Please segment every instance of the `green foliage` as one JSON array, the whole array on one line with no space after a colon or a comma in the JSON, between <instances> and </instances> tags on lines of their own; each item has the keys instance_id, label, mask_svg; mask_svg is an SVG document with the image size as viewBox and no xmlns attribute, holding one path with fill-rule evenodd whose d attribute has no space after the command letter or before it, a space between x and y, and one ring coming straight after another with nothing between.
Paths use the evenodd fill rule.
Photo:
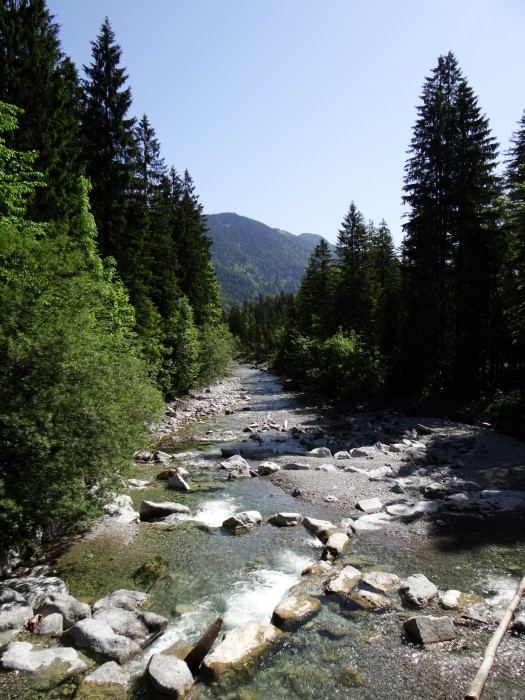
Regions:
<instances>
[{"instance_id":1,"label":"green foliage","mask_svg":"<svg viewBox=\"0 0 525 700\"><path fill-rule=\"evenodd\" d=\"M177 301L177 307L173 315L167 321L164 326L163 343L165 351L161 372L161 385L164 395L171 398L187 393L199 375L201 369L199 332L194 322L192 307L184 296Z\"/></svg>"},{"instance_id":2,"label":"green foliage","mask_svg":"<svg viewBox=\"0 0 525 700\"><path fill-rule=\"evenodd\" d=\"M209 383L226 374L232 358L234 342L231 334L227 326L222 324L206 324L200 327L199 332L200 354L199 352L200 369L197 382L201 385Z\"/></svg>"},{"instance_id":3,"label":"green foliage","mask_svg":"<svg viewBox=\"0 0 525 700\"><path fill-rule=\"evenodd\" d=\"M522 439L525 438L525 396L519 389L515 389L506 393L499 391L494 396L485 410L485 412L490 419L498 428L509 434L513 435Z\"/></svg>"}]
</instances>

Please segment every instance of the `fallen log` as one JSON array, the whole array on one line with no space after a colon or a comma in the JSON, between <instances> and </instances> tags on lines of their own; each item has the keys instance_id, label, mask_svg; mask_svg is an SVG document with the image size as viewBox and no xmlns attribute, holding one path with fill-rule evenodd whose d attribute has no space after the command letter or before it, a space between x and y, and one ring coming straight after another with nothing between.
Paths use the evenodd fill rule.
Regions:
<instances>
[{"instance_id":1,"label":"fallen log","mask_svg":"<svg viewBox=\"0 0 525 700\"><path fill-rule=\"evenodd\" d=\"M208 628L191 651L187 655L184 660L195 677L198 674L201 664L204 658L208 653L212 646L220 631L223 621L223 617L217 617L213 623Z\"/></svg>"},{"instance_id":2,"label":"fallen log","mask_svg":"<svg viewBox=\"0 0 525 700\"><path fill-rule=\"evenodd\" d=\"M521 581L515 594L507 608L498 626L492 636L486 649L482 662L474 679L468 691L465 696L465 700L479 700L495 660L498 647L509 626L525 592L525 575Z\"/></svg>"}]
</instances>

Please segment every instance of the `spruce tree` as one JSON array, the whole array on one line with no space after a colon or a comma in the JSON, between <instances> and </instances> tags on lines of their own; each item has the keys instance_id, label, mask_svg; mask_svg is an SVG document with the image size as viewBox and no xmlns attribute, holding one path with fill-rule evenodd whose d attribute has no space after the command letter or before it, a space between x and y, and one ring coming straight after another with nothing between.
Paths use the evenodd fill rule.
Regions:
<instances>
[{"instance_id":1,"label":"spruce tree","mask_svg":"<svg viewBox=\"0 0 525 700\"><path fill-rule=\"evenodd\" d=\"M482 115L475 96L461 72L453 53L439 57L437 66L425 83L405 169L404 202L409 208L403 245L407 323L405 331L405 360L414 380L438 391L452 388L472 392L486 378L494 286L494 255L495 237L493 204L497 189L494 175L496 144L491 136L487 119Z\"/></svg>"},{"instance_id":2,"label":"spruce tree","mask_svg":"<svg viewBox=\"0 0 525 700\"><path fill-rule=\"evenodd\" d=\"M58 27L46 7L45 0L3 0L0 4L0 99L24 110L19 116L19 128L8 137L8 144L14 148L38 153L35 166L44 175L46 186L37 191L29 212L34 220L68 220L78 208L82 195L79 184L83 168L80 155L79 120L79 91L78 78L74 64L62 53L58 33Z\"/></svg>"},{"instance_id":3,"label":"spruce tree","mask_svg":"<svg viewBox=\"0 0 525 700\"><path fill-rule=\"evenodd\" d=\"M308 335L316 337L327 337L333 330L333 323L331 317L332 285L332 278L333 260L329 245L326 240L322 238L311 255L297 295L297 316L301 330Z\"/></svg>"}]
</instances>

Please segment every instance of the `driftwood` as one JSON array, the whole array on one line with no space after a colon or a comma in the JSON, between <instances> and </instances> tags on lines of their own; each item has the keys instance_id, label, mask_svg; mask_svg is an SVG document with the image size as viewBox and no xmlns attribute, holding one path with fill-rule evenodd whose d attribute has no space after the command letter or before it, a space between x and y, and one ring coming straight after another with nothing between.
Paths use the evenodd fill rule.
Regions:
<instances>
[{"instance_id":1,"label":"driftwood","mask_svg":"<svg viewBox=\"0 0 525 700\"><path fill-rule=\"evenodd\" d=\"M187 655L184 660L188 666L193 675L197 675L202 661L209 651L220 631L223 621L223 617L217 617L213 623L208 628L192 650Z\"/></svg>"},{"instance_id":2,"label":"driftwood","mask_svg":"<svg viewBox=\"0 0 525 700\"><path fill-rule=\"evenodd\" d=\"M506 610L498 626L493 634L485 651L483 660L473 681L468 691L465 696L465 700L479 700L483 692L484 687L494 663L497 650L499 645L509 626L525 592L525 575L521 581L517 590L514 596Z\"/></svg>"}]
</instances>

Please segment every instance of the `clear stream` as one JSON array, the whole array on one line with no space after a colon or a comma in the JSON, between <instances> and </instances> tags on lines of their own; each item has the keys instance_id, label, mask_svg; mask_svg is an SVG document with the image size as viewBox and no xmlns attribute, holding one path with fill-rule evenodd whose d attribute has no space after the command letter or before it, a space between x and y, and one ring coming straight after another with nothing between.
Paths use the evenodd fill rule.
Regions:
<instances>
[{"instance_id":1,"label":"clear stream","mask_svg":"<svg viewBox=\"0 0 525 700\"><path fill-rule=\"evenodd\" d=\"M317 420L314 409L303 405L295 395L283 390L272 375L243 367L238 370L246 392L251 395L250 410L227 416L218 416L196 427L202 437L210 429L214 434L184 449L198 449L200 456L189 464L191 492L185 495L166 489L165 482L155 482L156 466L137 467L136 477L152 480L148 489L131 492L137 510L142 499L175 500L190 505L193 517L174 519L167 524L143 524L133 542L126 547L109 539L78 539L55 563L58 574L66 580L71 594L90 602L118 588L147 588L140 576L141 565L160 561L162 574L152 585L150 609L171 619L167 632L145 651L147 656L177 644L183 647L195 642L218 614L224 617L224 631L253 619L268 620L284 592L301 580L301 570L320 558L321 544L303 528L277 528L266 523L242 536L232 536L217 528L228 515L243 510L258 510L264 518L281 510L332 519L334 514L290 497L265 478L225 482L225 472L218 469L222 431L233 431L236 441L246 438L243 427L271 416L276 423L306 423ZM403 636L402 623L407 613L400 608L384 612L368 611L320 594L321 612L250 666L217 685L197 684L188 697L192 700L219 698L226 700L331 700L338 698L405 700L462 698L476 671L492 630L475 627L460 627L457 643L425 649L409 643ZM499 609L512 597L523 566L523 533L516 533L513 543L480 542L458 550L430 540L416 550L385 534L372 532L355 535L343 563L394 572L401 577L422 572L442 590L449 588L480 593ZM499 648L498 661L483 696L484 700L524 700L525 691L523 639L508 636ZM285 433L266 434L264 442L281 451L298 450L297 441L279 442ZM141 700L159 697L140 683L133 694ZM71 697L66 687L34 697ZM319 579L305 587L319 596ZM132 662L129 668L137 670L138 662ZM444 614L435 607L431 614Z\"/></svg>"}]
</instances>

